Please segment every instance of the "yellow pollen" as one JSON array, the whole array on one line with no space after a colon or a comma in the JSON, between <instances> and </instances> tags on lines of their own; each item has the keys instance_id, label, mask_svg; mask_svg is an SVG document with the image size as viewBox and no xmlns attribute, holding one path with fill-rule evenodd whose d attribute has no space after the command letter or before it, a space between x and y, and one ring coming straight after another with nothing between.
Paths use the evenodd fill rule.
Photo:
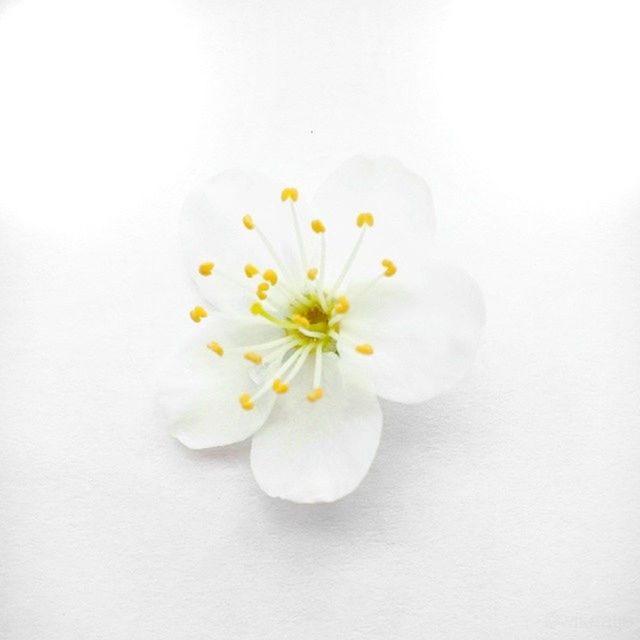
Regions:
<instances>
[{"instance_id":1,"label":"yellow pollen","mask_svg":"<svg viewBox=\"0 0 640 640\"><path fill-rule=\"evenodd\" d=\"M265 300L267 299L267 295L264 291L260 290L257 290L256 295L260 300Z\"/></svg>"},{"instance_id":2,"label":"yellow pollen","mask_svg":"<svg viewBox=\"0 0 640 640\"><path fill-rule=\"evenodd\" d=\"M257 287L256 293L257 297L261 300L265 300L267 298L266 291L269 289L270 285L266 282L261 282Z\"/></svg>"},{"instance_id":3,"label":"yellow pollen","mask_svg":"<svg viewBox=\"0 0 640 640\"><path fill-rule=\"evenodd\" d=\"M317 219L316 219L311 222L311 227L314 232L318 234L323 233L327 230L321 220Z\"/></svg>"},{"instance_id":4,"label":"yellow pollen","mask_svg":"<svg viewBox=\"0 0 640 640\"><path fill-rule=\"evenodd\" d=\"M319 387L310 392L307 396L307 400L310 402L314 402L322 398L323 396L323 389Z\"/></svg>"},{"instance_id":5,"label":"yellow pollen","mask_svg":"<svg viewBox=\"0 0 640 640\"><path fill-rule=\"evenodd\" d=\"M213 262L205 262L201 264L200 264L198 269L199 273L203 276L210 276L212 273L214 266L215 266Z\"/></svg>"},{"instance_id":6,"label":"yellow pollen","mask_svg":"<svg viewBox=\"0 0 640 640\"><path fill-rule=\"evenodd\" d=\"M310 268L307 272L307 278L312 281L315 280L318 274L318 269L316 268Z\"/></svg>"},{"instance_id":7,"label":"yellow pollen","mask_svg":"<svg viewBox=\"0 0 640 640\"><path fill-rule=\"evenodd\" d=\"M190 317L194 322L199 323L201 319L207 317L207 311L200 306L196 306L193 310L190 311Z\"/></svg>"},{"instance_id":8,"label":"yellow pollen","mask_svg":"<svg viewBox=\"0 0 640 640\"><path fill-rule=\"evenodd\" d=\"M262 363L262 357L260 354L253 352L248 352L244 354L244 358L249 361L257 365Z\"/></svg>"},{"instance_id":9,"label":"yellow pollen","mask_svg":"<svg viewBox=\"0 0 640 640\"><path fill-rule=\"evenodd\" d=\"M268 282L272 285L276 285L278 281L278 277L276 273L273 269L268 269L264 271L263 275L263 279Z\"/></svg>"},{"instance_id":10,"label":"yellow pollen","mask_svg":"<svg viewBox=\"0 0 640 640\"><path fill-rule=\"evenodd\" d=\"M250 410L254 408L254 405L251 399L251 398L250 394L246 393L244 393L240 395L239 401L241 405L244 410Z\"/></svg>"},{"instance_id":11,"label":"yellow pollen","mask_svg":"<svg viewBox=\"0 0 640 640\"><path fill-rule=\"evenodd\" d=\"M291 187L289 187L282 190L281 194L281 198L282 202L284 202L290 199L294 202L296 202L298 198L298 190Z\"/></svg>"},{"instance_id":12,"label":"yellow pollen","mask_svg":"<svg viewBox=\"0 0 640 640\"><path fill-rule=\"evenodd\" d=\"M350 305L348 300L345 296L341 296L338 300L334 308L335 312L341 314L347 313L350 309Z\"/></svg>"},{"instance_id":13,"label":"yellow pollen","mask_svg":"<svg viewBox=\"0 0 640 640\"><path fill-rule=\"evenodd\" d=\"M283 382L279 379L279 378L273 381L272 387L273 391L279 394L283 394L287 392L289 388L287 384Z\"/></svg>"},{"instance_id":14,"label":"yellow pollen","mask_svg":"<svg viewBox=\"0 0 640 640\"><path fill-rule=\"evenodd\" d=\"M254 315L258 315L263 314L264 310L262 306L259 302L255 302L251 305L250 310L250 312Z\"/></svg>"},{"instance_id":15,"label":"yellow pollen","mask_svg":"<svg viewBox=\"0 0 640 640\"><path fill-rule=\"evenodd\" d=\"M253 230L255 227L255 225L251 216L251 215L247 214L243 216L242 221L245 227L249 230Z\"/></svg>"},{"instance_id":16,"label":"yellow pollen","mask_svg":"<svg viewBox=\"0 0 640 640\"><path fill-rule=\"evenodd\" d=\"M359 213L356 222L358 227L363 227L365 224L371 227L374 225L374 219L373 214L369 213Z\"/></svg>"},{"instance_id":17,"label":"yellow pollen","mask_svg":"<svg viewBox=\"0 0 640 640\"><path fill-rule=\"evenodd\" d=\"M365 343L366 344L361 344L357 346L356 346L355 350L359 353L363 355L372 355L374 352L372 345Z\"/></svg>"},{"instance_id":18,"label":"yellow pollen","mask_svg":"<svg viewBox=\"0 0 640 640\"><path fill-rule=\"evenodd\" d=\"M381 265L386 268L383 273L385 277L391 277L397 272L397 268L393 261L387 259L383 259Z\"/></svg>"},{"instance_id":19,"label":"yellow pollen","mask_svg":"<svg viewBox=\"0 0 640 640\"><path fill-rule=\"evenodd\" d=\"M257 267L252 264L246 264L244 268L245 275L249 278L251 278L256 275L259 271Z\"/></svg>"},{"instance_id":20,"label":"yellow pollen","mask_svg":"<svg viewBox=\"0 0 640 640\"><path fill-rule=\"evenodd\" d=\"M292 321L296 324L302 327L308 328L310 326L310 322L309 321L306 317L299 314L293 314L291 318Z\"/></svg>"},{"instance_id":21,"label":"yellow pollen","mask_svg":"<svg viewBox=\"0 0 640 640\"><path fill-rule=\"evenodd\" d=\"M208 344L207 345L208 348L219 356L223 356L224 354L224 350L222 346L218 343L214 341L213 341Z\"/></svg>"}]
</instances>

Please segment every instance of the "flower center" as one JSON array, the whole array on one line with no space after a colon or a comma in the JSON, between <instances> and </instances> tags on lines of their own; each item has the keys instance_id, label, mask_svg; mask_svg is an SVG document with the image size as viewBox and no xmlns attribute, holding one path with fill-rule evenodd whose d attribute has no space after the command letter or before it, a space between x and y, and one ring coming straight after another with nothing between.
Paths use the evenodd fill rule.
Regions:
<instances>
[{"instance_id":1,"label":"flower center","mask_svg":"<svg viewBox=\"0 0 640 640\"><path fill-rule=\"evenodd\" d=\"M254 264L245 264L244 274L249 281L255 278L259 281L253 293L256 297L249 310L259 321L268 322L282 330L282 338L259 344L229 347L228 352L241 351L245 359L267 371L266 382L254 393L243 393L239 400L243 409L250 410L260 398L270 391L280 394L286 393L291 383L309 357L314 358L313 386L306 398L312 403L322 398L322 359L325 352L339 353L337 347L342 321L351 308L351 302L363 291L376 284L381 278L395 275L397 268L389 258L381 261L383 271L362 287L350 300L340 292L344 281L356 259L368 229L374 226L374 216L370 213L358 213L355 224L360 230L354 246L334 284L328 288L325 283L326 255L325 226L321 220L311 220L310 228L320 239L318 266L310 264L296 207L298 192L293 188L285 188L281 194L282 203L289 202L294 233L298 249L299 269L287 269L264 232L248 213L241 220L247 230L255 232L276 265L261 272ZM208 277L217 271L223 277L235 279L234 275L220 272L213 262L203 262L198 269L201 276ZM353 342L354 351L362 355L373 356L374 350L370 344ZM199 322L208 315L202 307L195 307L190 313L192 321ZM223 357L225 348L216 341L206 345L216 356Z\"/></svg>"}]
</instances>

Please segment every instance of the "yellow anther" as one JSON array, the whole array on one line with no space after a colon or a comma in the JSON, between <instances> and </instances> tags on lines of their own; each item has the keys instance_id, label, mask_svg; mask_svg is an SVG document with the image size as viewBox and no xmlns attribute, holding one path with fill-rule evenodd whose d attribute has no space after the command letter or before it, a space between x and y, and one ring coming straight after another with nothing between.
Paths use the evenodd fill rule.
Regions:
<instances>
[{"instance_id":1,"label":"yellow anther","mask_svg":"<svg viewBox=\"0 0 640 640\"><path fill-rule=\"evenodd\" d=\"M316 268L309 268L307 272L307 278L312 281L315 280L318 274L318 269Z\"/></svg>"},{"instance_id":2,"label":"yellow anther","mask_svg":"<svg viewBox=\"0 0 640 640\"><path fill-rule=\"evenodd\" d=\"M311 222L311 227L314 232L318 234L323 233L327 230L321 220L317 219L316 219Z\"/></svg>"},{"instance_id":3,"label":"yellow anther","mask_svg":"<svg viewBox=\"0 0 640 640\"><path fill-rule=\"evenodd\" d=\"M244 410L250 410L254 408L254 405L251 398L250 394L246 393L242 393L239 398L239 401L241 405Z\"/></svg>"},{"instance_id":4,"label":"yellow anther","mask_svg":"<svg viewBox=\"0 0 640 640\"><path fill-rule=\"evenodd\" d=\"M371 227L374 225L374 219L373 214L369 213L360 213L357 217L357 226L362 228L365 224Z\"/></svg>"},{"instance_id":5,"label":"yellow anther","mask_svg":"<svg viewBox=\"0 0 640 640\"><path fill-rule=\"evenodd\" d=\"M224 354L224 350L222 346L218 343L214 341L213 341L208 344L207 345L208 348L219 356L223 356Z\"/></svg>"},{"instance_id":6,"label":"yellow anther","mask_svg":"<svg viewBox=\"0 0 640 640\"><path fill-rule=\"evenodd\" d=\"M289 388L287 384L283 382L282 382L279 378L274 380L272 387L273 391L279 394L283 394L287 392Z\"/></svg>"},{"instance_id":7,"label":"yellow anther","mask_svg":"<svg viewBox=\"0 0 640 640\"><path fill-rule=\"evenodd\" d=\"M244 358L249 361L257 365L262 363L262 357L260 354L253 352L248 352L244 354Z\"/></svg>"},{"instance_id":8,"label":"yellow anther","mask_svg":"<svg viewBox=\"0 0 640 640\"><path fill-rule=\"evenodd\" d=\"M246 264L244 268L245 275L249 278L251 278L255 276L259 271L257 267L252 264Z\"/></svg>"},{"instance_id":9,"label":"yellow anther","mask_svg":"<svg viewBox=\"0 0 640 640\"><path fill-rule=\"evenodd\" d=\"M250 310L250 312L254 315L259 315L263 313L264 313L264 309L260 303L259 302L255 302L251 305Z\"/></svg>"},{"instance_id":10,"label":"yellow anther","mask_svg":"<svg viewBox=\"0 0 640 640\"><path fill-rule=\"evenodd\" d=\"M267 294L260 290L257 290L256 295L260 300L266 300L267 298Z\"/></svg>"},{"instance_id":11,"label":"yellow anther","mask_svg":"<svg viewBox=\"0 0 640 640\"><path fill-rule=\"evenodd\" d=\"M292 321L296 324L302 327L308 328L310 326L310 322L309 321L306 317L299 314L293 314L291 318Z\"/></svg>"},{"instance_id":12,"label":"yellow anther","mask_svg":"<svg viewBox=\"0 0 640 640\"><path fill-rule=\"evenodd\" d=\"M263 275L263 279L268 282L272 285L276 285L278 281L278 277L276 273L273 269L268 269L264 271Z\"/></svg>"},{"instance_id":13,"label":"yellow anther","mask_svg":"<svg viewBox=\"0 0 640 640\"><path fill-rule=\"evenodd\" d=\"M359 353L363 355L372 355L374 352L372 345L365 343L366 344L361 344L357 346L356 346L355 350Z\"/></svg>"},{"instance_id":14,"label":"yellow anther","mask_svg":"<svg viewBox=\"0 0 640 640\"><path fill-rule=\"evenodd\" d=\"M386 268L383 273L385 277L391 277L397 272L397 268L393 261L387 259L383 259L381 265Z\"/></svg>"},{"instance_id":15,"label":"yellow anther","mask_svg":"<svg viewBox=\"0 0 640 640\"><path fill-rule=\"evenodd\" d=\"M291 187L289 187L282 190L281 195L281 200L284 202L290 198L293 202L296 202L298 198L298 190Z\"/></svg>"},{"instance_id":16,"label":"yellow anther","mask_svg":"<svg viewBox=\"0 0 640 640\"><path fill-rule=\"evenodd\" d=\"M213 262L205 262L201 264L200 264L198 269L199 273L203 276L210 276L212 273L214 266L215 266Z\"/></svg>"},{"instance_id":17,"label":"yellow anther","mask_svg":"<svg viewBox=\"0 0 640 640\"><path fill-rule=\"evenodd\" d=\"M350 308L350 304L346 296L341 296L335 305L334 309L336 313L343 314L348 312Z\"/></svg>"},{"instance_id":18,"label":"yellow anther","mask_svg":"<svg viewBox=\"0 0 640 640\"><path fill-rule=\"evenodd\" d=\"M251 215L247 214L243 216L242 221L245 227L249 230L253 230L255 227L255 225L251 216Z\"/></svg>"},{"instance_id":19,"label":"yellow anther","mask_svg":"<svg viewBox=\"0 0 640 640\"><path fill-rule=\"evenodd\" d=\"M265 300L267 298L266 291L269 289L270 285L266 282L262 282L258 284L256 292L257 297L261 300Z\"/></svg>"},{"instance_id":20,"label":"yellow anther","mask_svg":"<svg viewBox=\"0 0 640 640\"><path fill-rule=\"evenodd\" d=\"M307 396L307 400L310 402L314 402L322 398L323 396L323 389L319 387L310 392Z\"/></svg>"},{"instance_id":21,"label":"yellow anther","mask_svg":"<svg viewBox=\"0 0 640 640\"><path fill-rule=\"evenodd\" d=\"M194 322L199 323L203 317L204 319L208 315L206 310L200 306L196 306L190 312L190 317Z\"/></svg>"},{"instance_id":22,"label":"yellow anther","mask_svg":"<svg viewBox=\"0 0 640 640\"><path fill-rule=\"evenodd\" d=\"M259 291L267 291L270 287L269 283L267 282L262 282L258 284L257 289Z\"/></svg>"}]
</instances>

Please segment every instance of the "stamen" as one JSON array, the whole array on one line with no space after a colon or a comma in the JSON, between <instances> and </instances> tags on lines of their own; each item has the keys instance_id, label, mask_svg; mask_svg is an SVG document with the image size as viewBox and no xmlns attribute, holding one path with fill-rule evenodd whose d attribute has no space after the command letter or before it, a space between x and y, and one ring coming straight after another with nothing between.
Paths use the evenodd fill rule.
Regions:
<instances>
[{"instance_id":1,"label":"stamen","mask_svg":"<svg viewBox=\"0 0 640 640\"><path fill-rule=\"evenodd\" d=\"M350 308L349 301L346 296L341 296L338 300L334 307L334 311L339 314L344 314L348 312Z\"/></svg>"},{"instance_id":2,"label":"stamen","mask_svg":"<svg viewBox=\"0 0 640 640\"><path fill-rule=\"evenodd\" d=\"M245 275L249 278L251 278L255 276L259 271L257 267L252 264L248 263L250 264L245 265L244 269Z\"/></svg>"},{"instance_id":3,"label":"stamen","mask_svg":"<svg viewBox=\"0 0 640 640\"><path fill-rule=\"evenodd\" d=\"M318 234L323 233L327 230L321 220L317 219L316 219L311 222L311 227L314 232Z\"/></svg>"},{"instance_id":4,"label":"stamen","mask_svg":"<svg viewBox=\"0 0 640 640\"><path fill-rule=\"evenodd\" d=\"M250 214L247 214L243 216L242 221L244 225L248 230L252 230L255 229L255 225L252 218Z\"/></svg>"},{"instance_id":5,"label":"stamen","mask_svg":"<svg viewBox=\"0 0 640 640\"><path fill-rule=\"evenodd\" d=\"M298 198L298 193L297 189L291 187L287 187L282 190L281 195L281 200L284 202L289 199L295 202Z\"/></svg>"},{"instance_id":6,"label":"stamen","mask_svg":"<svg viewBox=\"0 0 640 640\"><path fill-rule=\"evenodd\" d=\"M262 363L262 356L255 352L251 352L251 351L244 354L244 358L249 361L257 365Z\"/></svg>"},{"instance_id":7,"label":"stamen","mask_svg":"<svg viewBox=\"0 0 640 640\"><path fill-rule=\"evenodd\" d=\"M386 277L392 277L397 272L397 268L393 261L387 259L383 259L381 263L384 268L385 266L385 270L382 274Z\"/></svg>"},{"instance_id":8,"label":"stamen","mask_svg":"<svg viewBox=\"0 0 640 640\"><path fill-rule=\"evenodd\" d=\"M198 269L199 273L203 276L210 276L212 273L214 266L215 266L213 262L205 262L200 264Z\"/></svg>"},{"instance_id":9,"label":"stamen","mask_svg":"<svg viewBox=\"0 0 640 640\"><path fill-rule=\"evenodd\" d=\"M306 253L302 236L298 215L294 204L298 198L298 193L297 189L289 187L284 189L281 194L281 200L284 202L290 199L291 211L299 253L303 272L306 270L307 260Z\"/></svg>"},{"instance_id":10,"label":"stamen","mask_svg":"<svg viewBox=\"0 0 640 640\"><path fill-rule=\"evenodd\" d=\"M314 345L309 345L300 351L303 351L299 356L295 364L284 380L285 384L289 384L293 380L304 364L310 352Z\"/></svg>"},{"instance_id":11,"label":"stamen","mask_svg":"<svg viewBox=\"0 0 640 640\"><path fill-rule=\"evenodd\" d=\"M299 326L306 328L310 328L310 323L308 319L306 317L299 314L293 314L291 317L292 322Z\"/></svg>"},{"instance_id":12,"label":"stamen","mask_svg":"<svg viewBox=\"0 0 640 640\"><path fill-rule=\"evenodd\" d=\"M315 268L310 268L307 272L307 278L313 282L316 278L318 274L318 268L313 267Z\"/></svg>"},{"instance_id":13,"label":"stamen","mask_svg":"<svg viewBox=\"0 0 640 640\"><path fill-rule=\"evenodd\" d=\"M321 386L322 376L322 345L318 344L316 348L315 355L313 385L313 389L307 396L307 400L310 402L315 402L323 397L323 390Z\"/></svg>"},{"instance_id":14,"label":"stamen","mask_svg":"<svg viewBox=\"0 0 640 640\"><path fill-rule=\"evenodd\" d=\"M276 285L278 281L278 277L276 272L272 269L268 269L264 271L263 275L263 279L267 282L274 286Z\"/></svg>"},{"instance_id":15,"label":"stamen","mask_svg":"<svg viewBox=\"0 0 640 640\"><path fill-rule=\"evenodd\" d=\"M356 345L355 349L357 352L363 355L372 355L374 352L373 346L367 343Z\"/></svg>"},{"instance_id":16,"label":"stamen","mask_svg":"<svg viewBox=\"0 0 640 640\"><path fill-rule=\"evenodd\" d=\"M282 394L287 392L289 388L288 385L278 378L276 378L273 383L272 386L273 391L277 393L278 394Z\"/></svg>"},{"instance_id":17,"label":"stamen","mask_svg":"<svg viewBox=\"0 0 640 640\"><path fill-rule=\"evenodd\" d=\"M338 290L356 258L362 243L366 232L366 229L372 225L373 216L370 214L359 214L358 219L358 226L361 227L361 231L356 243L339 276L332 288L332 295ZM361 216L371 216L371 223L366 222L360 223ZM369 221L369 218L365 219Z\"/></svg>"},{"instance_id":18,"label":"stamen","mask_svg":"<svg viewBox=\"0 0 640 640\"><path fill-rule=\"evenodd\" d=\"M241 405L244 410L252 410L254 407L251 397L249 393L244 393L240 395L239 401Z\"/></svg>"},{"instance_id":19,"label":"stamen","mask_svg":"<svg viewBox=\"0 0 640 640\"><path fill-rule=\"evenodd\" d=\"M356 223L358 227L362 227L365 225L372 227L374 224L374 216L370 213L361 213L357 215Z\"/></svg>"},{"instance_id":20,"label":"stamen","mask_svg":"<svg viewBox=\"0 0 640 640\"><path fill-rule=\"evenodd\" d=\"M307 400L310 402L314 402L322 398L323 396L323 389L320 387L316 387L314 390L307 395Z\"/></svg>"},{"instance_id":21,"label":"stamen","mask_svg":"<svg viewBox=\"0 0 640 640\"><path fill-rule=\"evenodd\" d=\"M276 380L280 380L283 385L288 385L302 365L300 361L303 363L312 346L308 346L296 352L282 364L270 380L266 382L252 398L254 402L264 395L269 389L275 390L273 387ZM293 367L292 374L286 379L282 380L283 375Z\"/></svg>"},{"instance_id":22,"label":"stamen","mask_svg":"<svg viewBox=\"0 0 640 640\"><path fill-rule=\"evenodd\" d=\"M218 343L214 341L213 341L208 344L207 345L208 348L219 356L222 357L224 354L224 350L222 346Z\"/></svg>"},{"instance_id":23,"label":"stamen","mask_svg":"<svg viewBox=\"0 0 640 640\"><path fill-rule=\"evenodd\" d=\"M266 292L269 288L270 286L267 282L263 282L259 284L258 284L256 292L257 297L261 300L266 300L267 296Z\"/></svg>"},{"instance_id":24,"label":"stamen","mask_svg":"<svg viewBox=\"0 0 640 640\"><path fill-rule=\"evenodd\" d=\"M207 317L207 312L204 308L200 306L196 306L190 312L190 317L194 322L199 323L201 319Z\"/></svg>"}]
</instances>

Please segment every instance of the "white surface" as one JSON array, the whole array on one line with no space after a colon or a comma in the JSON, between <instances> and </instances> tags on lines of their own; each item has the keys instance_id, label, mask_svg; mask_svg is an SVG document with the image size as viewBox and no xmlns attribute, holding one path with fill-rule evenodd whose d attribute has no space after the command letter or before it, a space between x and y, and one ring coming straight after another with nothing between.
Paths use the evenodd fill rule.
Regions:
<instances>
[{"instance_id":1,"label":"white surface","mask_svg":"<svg viewBox=\"0 0 640 640\"><path fill-rule=\"evenodd\" d=\"M91 2L10 0L0 4L0 265L2 388L0 636L11 640L96 638L157 640L366 638L627 639L640 637L640 507L640 210L637 3L609 1L292 2L180 1ZM155 370L188 326L186 311L197 300L180 262L176 236L178 207L196 181L231 165L262 168L309 191L334 165L355 152L390 153L430 180L442 237L485 289L490 321L477 369L461 387L425 406L384 405L385 425L378 457L359 491L334 505L304 507L268 499L251 478L246 447L194 453L167 437L153 403Z\"/></svg>"}]
</instances>

